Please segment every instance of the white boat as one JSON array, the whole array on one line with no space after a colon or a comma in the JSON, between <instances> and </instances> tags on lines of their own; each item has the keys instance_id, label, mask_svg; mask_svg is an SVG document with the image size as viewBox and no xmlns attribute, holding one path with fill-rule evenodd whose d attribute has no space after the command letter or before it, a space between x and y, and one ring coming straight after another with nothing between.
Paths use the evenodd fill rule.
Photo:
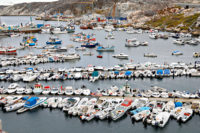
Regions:
<instances>
[{"instance_id":1,"label":"white boat","mask_svg":"<svg viewBox=\"0 0 200 133\"><path fill-rule=\"evenodd\" d=\"M82 73L80 72L78 72L74 74L74 79L77 80L81 79L82 77Z\"/></svg>"},{"instance_id":2,"label":"white boat","mask_svg":"<svg viewBox=\"0 0 200 133\"><path fill-rule=\"evenodd\" d=\"M152 120L152 125L162 127L164 127L167 123L168 122L170 117L170 113L166 112L162 112L158 113L158 115L156 115L155 119Z\"/></svg>"},{"instance_id":3,"label":"white boat","mask_svg":"<svg viewBox=\"0 0 200 133\"><path fill-rule=\"evenodd\" d=\"M113 55L114 58L123 59L128 59L128 55L127 55L123 53L119 53L121 54Z\"/></svg>"},{"instance_id":4,"label":"white boat","mask_svg":"<svg viewBox=\"0 0 200 133\"><path fill-rule=\"evenodd\" d=\"M37 95L41 94L43 90L43 86L42 85L38 83L39 84L35 84L33 91L33 93Z\"/></svg>"},{"instance_id":5,"label":"white boat","mask_svg":"<svg viewBox=\"0 0 200 133\"><path fill-rule=\"evenodd\" d=\"M7 91L8 94L11 94L16 92L17 87L19 87L19 84L15 83L13 83L9 85Z\"/></svg>"},{"instance_id":6,"label":"white boat","mask_svg":"<svg viewBox=\"0 0 200 133\"><path fill-rule=\"evenodd\" d=\"M62 97L55 97L53 101L54 102L52 102L50 107L55 109L56 107L57 109L58 104L62 101Z\"/></svg>"},{"instance_id":7,"label":"white boat","mask_svg":"<svg viewBox=\"0 0 200 133\"><path fill-rule=\"evenodd\" d=\"M30 94L34 92L33 91L31 88L26 88L24 93L26 94Z\"/></svg>"},{"instance_id":8,"label":"white boat","mask_svg":"<svg viewBox=\"0 0 200 133\"><path fill-rule=\"evenodd\" d=\"M4 108L6 112L9 112L17 110L23 107L25 103L24 102L20 102L6 107L4 107Z\"/></svg>"},{"instance_id":9,"label":"white boat","mask_svg":"<svg viewBox=\"0 0 200 133\"><path fill-rule=\"evenodd\" d=\"M178 51L174 51L173 50L172 55L183 55L183 53L177 50Z\"/></svg>"},{"instance_id":10,"label":"white boat","mask_svg":"<svg viewBox=\"0 0 200 133\"><path fill-rule=\"evenodd\" d=\"M23 78L23 81L26 82L31 82L35 80L39 75L40 74L36 73L29 72L27 73L26 74Z\"/></svg>"},{"instance_id":11,"label":"white boat","mask_svg":"<svg viewBox=\"0 0 200 133\"><path fill-rule=\"evenodd\" d=\"M161 96L159 92L153 92L151 96L154 97L158 98L159 97Z\"/></svg>"},{"instance_id":12,"label":"white boat","mask_svg":"<svg viewBox=\"0 0 200 133\"><path fill-rule=\"evenodd\" d=\"M155 33L151 33L149 36L149 38L154 39L158 39L158 35Z\"/></svg>"},{"instance_id":13,"label":"white boat","mask_svg":"<svg viewBox=\"0 0 200 133\"><path fill-rule=\"evenodd\" d=\"M93 109L95 104L96 104L97 100L96 98L92 98L89 100L88 101L86 104L87 105L83 105L79 110L78 113L79 117L80 115L84 116L90 114L90 113ZM82 118L82 120L84 119L86 118Z\"/></svg>"},{"instance_id":14,"label":"white boat","mask_svg":"<svg viewBox=\"0 0 200 133\"><path fill-rule=\"evenodd\" d=\"M64 34L69 32L64 28L58 27L54 28L53 29L51 32L54 34Z\"/></svg>"},{"instance_id":15,"label":"white boat","mask_svg":"<svg viewBox=\"0 0 200 133\"><path fill-rule=\"evenodd\" d=\"M127 99L123 101L123 103L118 106L112 111L111 110L110 117L114 120L116 120L123 116L126 112L127 110L131 108L132 100L127 100Z\"/></svg>"},{"instance_id":16,"label":"white boat","mask_svg":"<svg viewBox=\"0 0 200 133\"><path fill-rule=\"evenodd\" d=\"M50 86L45 86L43 89L42 94L47 95L51 92L51 90Z\"/></svg>"},{"instance_id":17,"label":"white boat","mask_svg":"<svg viewBox=\"0 0 200 133\"><path fill-rule=\"evenodd\" d=\"M61 86L58 92L58 95L63 95L65 92L65 88L64 90L62 86Z\"/></svg>"},{"instance_id":18,"label":"white boat","mask_svg":"<svg viewBox=\"0 0 200 133\"><path fill-rule=\"evenodd\" d=\"M73 95L74 93L74 88L73 90L72 86L68 86L66 87L65 88L65 94L68 95Z\"/></svg>"},{"instance_id":19,"label":"white boat","mask_svg":"<svg viewBox=\"0 0 200 133\"><path fill-rule=\"evenodd\" d=\"M176 39L178 40L174 40L173 43L176 44L180 45L184 45L184 41L181 39Z\"/></svg>"},{"instance_id":20,"label":"white boat","mask_svg":"<svg viewBox=\"0 0 200 133\"><path fill-rule=\"evenodd\" d=\"M76 89L74 91L75 95L79 95L83 94L83 89L81 88Z\"/></svg>"},{"instance_id":21,"label":"white boat","mask_svg":"<svg viewBox=\"0 0 200 133\"><path fill-rule=\"evenodd\" d=\"M25 88L21 87L17 87L16 90L16 94L24 94L25 92Z\"/></svg>"},{"instance_id":22,"label":"white boat","mask_svg":"<svg viewBox=\"0 0 200 133\"><path fill-rule=\"evenodd\" d=\"M88 101L88 98L85 97L81 99L80 102L76 105L78 106L72 107L68 110L68 114L72 114L74 116L78 114L79 110L82 106L86 105Z\"/></svg>"},{"instance_id":23,"label":"white boat","mask_svg":"<svg viewBox=\"0 0 200 133\"><path fill-rule=\"evenodd\" d=\"M68 112L70 108L73 109L73 107L76 107L80 100L80 98L78 97L72 97L70 98L66 98L68 99L64 102L66 103L63 103L63 111Z\"/></svg>"},{"instance_id":24,"label":"white boat","mask_svg":"<svg viewBox=\"0 0 200 133\"><path fill-rule=\"evenodd\" d=\"M58 94L59 89L56 87L54 87L52 88L50 93L54 95Z\"/></svg>"},{"instance_id":25,"label":"white boat","mask_svg":"<svg viewBox=\"0 0 200 133\"><path fill-rule=\"evenodd\" d=\"M46 107L50 107L48 106L52 104L51 103L54 101L54 97L51 97L49 98L41 104L39 105L46 108Z\"/></svg>"},{"instance_id":26,"label":"white boat","mask_svg":"<svg viewBox=\"0 0 200 133\"><path fill-rule=\"evenodd\" d=\"M136 121L142 120L143 118L147 117L150 113L150 107L142 107L138 108L132 111L130 111L130 114L132 114L131 118L132 118Z\"/></svg>"},{"instance_id":27,"label":"white boat","mask_svg":"<svg viewBox=\"0 0 200 133\"><path fill-rule=\"evenodd\" d=\"M155 106L154 107L152 111L154 113L162 112L163 111L165 107L165 103L163 102L157 101Z\"/></svg>"},{"instance_id":28,"label":"white boat","mask_svg":"<svg viewBox=\"0 0 200 133\"><path fill-rule=\"evenodd\" d=\"M50 28L42 28L41 31L41 33L46 34L47 34L51 33Z\"/></svg>"},{"instance_id":29,"label":"white boat","mask_svg":"<svg viewBox=\"0 0 200 133\"><path fill-rule=\"evenodd\" d=\"M179 116L180 114L181 116L181 113L184 108L182 107L176 107L175 109L171 111L171 116L175 118L176 120Z\"/></svg>"},{"instance_id":30,"label":"white boat","mask_svg":"<svg viewBox=\"0 0 200 133\"><path fill-rule=\"evenodd\" d=\"M154 58L158 56L157 55L153 53L148 53L143 55L145 56L143 57L150 57Z\"/></svg>"},{"instance_id":31,"label":"white boat","mask_svg":"<svg viewBox=\"0 0 200 133\"><path fill-rule=\"evenodd\" d=\"M185 122L188 120L190 119L188 118L191 118L193 114L193 110L189 108L184 108L181 112L180 114L177 118L178 121Z\"/></svg>"},{"instance_id":32,"label":"white boat","mask_svg":"<svg viewBox=\"0 0 200 133\"><path fill-rule=\"evenodd\" d=\"M91 93L90 89L89 89L84 86L81 87L82 91L82 94L86 96L89 96Z\"/></svg>"},{"instance_id":33,"label":"white boat","mask_svg":"<svg viewBox=\"0 0 200 133\"><path fill-rule=\"evenodd\" d=\"M125 47L136 47L140 46L140 42L138 41L134 42L130 41L130 42L125 43Z\"/></svg>"},{"instance_id":34,"label":"white boat","mask_svg":"<svg viewBox=\"0 0 200 133\"><path fill-rule=\"evenodd\" d=\"M6 104L4 105L5 107L13 104L20 100L22 97L23 96L7 96L6 99Z\"/></svg>"},{"instance_id":35,"label":"white boat","mask_svg":"<svg viewBox=\"0 0 200 133\"><path fill-rule=\"evenodd\" d=\"M66 60L69 60L80 59L80 55L75 53L71 53L67 55L65 55L62 57Z\"/></svg>"}]
</instances>

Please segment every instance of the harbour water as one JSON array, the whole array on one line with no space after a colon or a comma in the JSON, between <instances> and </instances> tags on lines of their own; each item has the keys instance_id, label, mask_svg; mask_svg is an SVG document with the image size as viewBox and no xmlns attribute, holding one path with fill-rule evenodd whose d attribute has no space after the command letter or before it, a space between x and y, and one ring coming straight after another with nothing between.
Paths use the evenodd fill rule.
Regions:
<instances>
[{"instance_id":1,"label":"harbour water","mask_svg":"<svg viewBox=\"0 0 200 133\"><path fill-rule=\"evenodd\" d=\"M89 122L83 122L76 117L71 117L57 109L53 110L45 109L38 109L18 115L14 112L8 113L4 113L0 110L0 118L3 122L3 129L10 133L37 133L35 132L51 133L60 132L58 133L68 132L81 133L102 132L102 131L106 133L115 132L119 133L124 132L124 133L137 132L141 133L146 132L153 133L162 131L163 133L176 132L186 133L191 132L198 132L200 124L200 117L198 116L193 117L189 122L180 125L176 120L170 120L167 126L163 129L150 126L145 127L141 122L133 123L128 115L115 122L106 120L102 121L98 120L93 120ZM95 33L96 35L97 41L106 46L114 45L116 49L114 53L97 53L95 49L88 49L87 51L93 52L94 56L84 56L82 51L78 52L81 56L81 60L73 61L74 62L56 63L40 64L31 67L56 68L69 68L77 66L86 66L90 64L94 65L109 66L113 66L119 64L127 63L133 60L133 63L143 63L148 61L162 64L165 62L171 63L180 61L188 63L198 60L192 57L193 52L200 51L200 47L188 45L180 46L173 44L173 39L164 40L160 39L156 40L149 39L148 34L128 34L122 31L113 33L116 35L114 40L106 40L105 37L106 33L104 31L86 30L85 33ZM149 89L151 85L156 85L170 90L190 91L192 92L198 90L200 85L199 78L179 77L175 77L175 79L171 78L165 78L161 80L155 79L130 79L129 84L134 88ZM99 88L107 88L114 84L115 85L120 86L124 84L126 80L121 80L101 80L94 83L85 80L73 81L75 80L67 81L58 81L40 82L45 85L56 86L66 86L70 85L77 88L84 84L85 85L92 90ZM30 17L26 16L22 17L15 16L9 17L6 16L1 18L3 22L9 25L14 25L29 22ZM146 47L128 48L124 46L126 38L136 38L140 41L148 41L150 45ZM0 38L0 46L14 46L18 48L23 36L19 37L7 38ZM75 47L80 46L80 43L75 43L70 40L71 34L62 34L57 36L64 42L61 46L65 46L72 43ZM37 37L39 46L45 46L48 39L51 35L47 34L33 34ZM27 54L31 52L34 53L40 53L42 50L32 48L30 49L26 49L18 52L18 56ZM117 54L122 52L130 56L129 60L120 60L112 57L113 54ZM155 53L159 56L156 58L146 58L142 55L145 53ZM171 53L175 50L180 50L184 54L181 56L172 56ZM33 86L36 82L28 83L18 82L22 85L29 85ZM0 85L7 86L11 83L8 82L0 82ZM19 69L26 67L30 65L24 65L14 68ZM103 57L102 59L96 58L97 54L101 54ZM57 25L57 22L44 22L47 24L53 24ZM45 23L42 21L34 21L34 23ZM77 28L76 33L82 31ZM70 49L69 51L74 51L74 49ZM8 68L13 68L9 66Z\"/></svg>"}]
</instances>

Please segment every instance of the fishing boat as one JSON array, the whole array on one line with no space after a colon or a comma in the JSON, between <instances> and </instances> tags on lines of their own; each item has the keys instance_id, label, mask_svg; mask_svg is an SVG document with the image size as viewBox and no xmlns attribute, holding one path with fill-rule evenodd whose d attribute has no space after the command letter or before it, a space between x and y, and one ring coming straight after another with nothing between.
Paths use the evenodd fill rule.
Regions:
<instances>
[{"instance_id":1,"label":"fishing boat","mask_svg":"<svg viewBox=\"0 0 200 133\"><path fill-rule=\"evenodd\" d=\"M173 41L174 44L183 45L184 45L184 40L180 39L177 39Z\"/></svg>"},{"instance_id":2,"label":"fishing boat","mask_svg":"<svg viewBox=\"0 0 200 133\"><path fill-rule=\"evenodd\" d=\"M173 50L172 55L183 55L183 53L177 50L178 51L174 51Z\"/></svg>"},{"instance_id":3,"label":"fishing boat","mask_svg":"<svg viewBox=\"0 0 200 133\"><path fill-rule=\"evenodd\" d=\"M138 41L133 42L131 41L127 41L129 42L125 43L125 47L136 47L140 46L140 42Z\"/></svg>"},{"instance_id":4,"label":"fishing boat","mask_svg":"<svg viewBox=\"0 0 200 133\"><path fill-rule=\"evenodd\" d=\"M96 47L98 44L94 43L87 42L89 43L85 43L81 45L81 47L92 48Z\"/></svg>"},{"instance_id":5,"label":"fishing boat","mask_svg":"<svg viewBox=\"0 0 200 133\"><path fill-rule=\"evenodd\" d=\"M91 56L95 54L91 52L86 52L82 54L86 56Z\"/></svg>"},{"instance_id":6,"label":"fishing boat","mask_svg":"<svg viewBox=\"0 0 200 133\"><path fill-rule=\"evenodd\" d=\"M125 114L128 109L130 109L133 101L131 100L125 99L122 104L118 105L112 112L111 110L110 117L114 120L116 120L120 118Z\"/></svg>"},{"instance_id":7,"label":"fishing boat","mask_svg":"<svg viewBox=\"0 0 200 133\"><path fill-rule=\"evenodd\" d=\"M34 36L24 36L22 40L22 44L21 42L20 45L25 47L30 46L36 46L37 44L37 38Z\"/></svg>"},{"instance_id":8,"label":"fishing boat","mask_svg":"<svg viewBox=\"0 0 200 133\"><path fill-rule=\"evenodd\" d=\"M21 35L22 34L16 33L12 32L14 33L8 33L8 36L11 37L17 37Z\"/></svg>"},{"instance_id":9,"label":"fishing boat","mask_svg":"<svg viewBox=\"0 0 200 133\"><path fill-rule=\"evenodd\" d=\"M84 47L76 47L75 50L78 51L85 51L87 49Z\"/></svg>"},{"instance_id":10,"label":"fishing boat","mask_svg":"<svg viewBox=\"0 0 200 133\"><path fill-rule=\"evenodd\" d=\"M45 43L49 45L55 45L63 43L62 42L59 38L55 37L50 37L48 41Z\"/></svg>"},{"instance_id":11,"label":"fishing boat","mask_svg":"<svg viewBox=\"0 0 200 133\"><path fill-rule=\"evenodd\" d=\"M161 112L156 115L155 119L152 120L152 125L162 127L162 128L166 125L169 120L170 116L170 113L166 112Z\"/></svg>"},{"instance_id":12,"label":"fishing boat","mask_svg":"<svg viewBox=\"0 0 200 133\"><path fill-rule=\"evenodd\" d=\"M121 53L119 54L113 55L114 58L123 59L128 59L128 55L124 54L125 53Z\"/></svg>"},{"instance_id":13,"label":"fishing boat","mask_svg":"<svg viewBox=\"0 0 200 133\"><path fill-rule=\"evenodd\" d=\"M28 110L32 110L32 109L36 108L45 101L48 99L45 97L32 97L26 101L23 108L22 108L18 110L17 109L17 113L22 113Z\"/></svg>"},{"instance_id":14,"label":"fishing boat","mask_svg":"<svg viewBox=\"0 0 200 133\"><path fill-rule=\"evenodd\" d=\"M16 55L17 53L17 49L12 47L1 47L0 50L0 54L7 55Z\"/></svg>"},{"instance_id":15,"label":"fishing boat","mask_svg":"<svg viewBox=\"0 0 200 133\"><path fill-rule=\"evenodd\" d=\"M158 35L156 33L152 33L148 36L152 39L158 39Z\"/></svg>"},{"instance_id":16,"label":"fishing boat","mask_svg":"<svg viewBox=\"0 0 200 133\"><path fill-rule=\"evenodd\" d=\"M41 94L43 90L43 86L39 83L37 84L35 84L33 91L33 93L37 95Z\"/></svg>"},{"instance_id":17,"label":"fishing boat","mask_svg":"<svg viewBox=\"0 0 200 133\"><path fill-rule=\"evenodd\" d=\"M41 31L41 33L46 34L52 33L51 32L50 28L42 28Z\"/></svg>"},{"instance_id":18,"label":"fishing boat","mask_svg":"<svg viewBox=\"0 0 200 133\"><path fill-rule=\"evenodd\" d=\"M143 57L150 57L154 58L158 56L157 55L153 53L148 53L143 55L145 56Z\"/></svg>"},{"instance_id":19,"label":"fishing boat","mask_svg":"<svg viewBox=\"0 0 200 133\"><path fill-rule=\"evenodd\" d=\"M193 55L193 57L197 58L200 57L200 52L194 52Z\"/></svg>"},{"instance_id":20,"label":"fishing boat","mask_svg":"<svg viewBox=\"0 0 200 133\"><path fill-rule=\"evenodd\" d=\"M24 33L37 33L41 32L41 29L36 27L32 27L28 26L30 27L24 27L20 28L15 32Z\"/></svg>"},{"instance_id":21,"label":"fishing boat","mask_svg":"<svg viewBox=\"0 0 200 133\"><path fill-rule=\"evenodd\" d=\"M70 33L74 33L75 31L75 26L71 25L68 25L66 28L67 32Z\"/></svg>"},{"instance_id":22,"label":"fishing boat","mask_svg":"<svg viewBox=\"0 0 200 133\"><path fill-rule=\"evenodd\" d=\"M101 52L114 52L114 46L109 47L105 47L99 46L96 51Z\"/></svg>"},{"instance_id":23,"label":"fishing boat","mask_svg":"<svg viewBox=\"0 0 200 133\"><path fill-rule=\"evenodd\" d=\"M174 34L173 33L172 38L176 38L176 39L180 38L180 36L177 32L177 34Z\"/></svg>"},{"instance_id":24,"label":"fishing boat","mask_svg":"<svg viewBox=\"0 0 200 133\"><path fill-rule=\"evenodd\" d=\"M80 29L84 29L82 30L88 29L88 26L83 24L81 26L80 24Z\"/></svg>"},{"instance_id":25,"label":"fishing boat","mask_svg":"<svg viewBox=\"0 0 200 133\"><path fill-rule=\"evenodd\" d=\"M63 27L57 27L53 28L54 29L50 32L53 34L63 34L68 33L67 29Z\"/></svg>"},{"instance_id":26,"label":"fishing boat","mask_svg":"<svg viewBox=\"0 0 200 133\"><path fill-rule=\"evenodd\" d=\"M43 89L42 94L47 95L51 92L51 90L50 86L45 86Z\"/></svg>"}]
</instances>

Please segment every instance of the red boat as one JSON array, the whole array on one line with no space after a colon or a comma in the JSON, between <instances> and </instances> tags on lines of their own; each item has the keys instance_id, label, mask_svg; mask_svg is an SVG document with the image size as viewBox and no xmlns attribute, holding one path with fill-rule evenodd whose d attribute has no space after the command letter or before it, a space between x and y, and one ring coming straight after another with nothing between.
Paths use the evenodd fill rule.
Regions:
<instances>
[{"instance_id":1,"label":"red boat","mask_svg":"<svg viewBox=\"0 0 200 133\"><path fill-rule=\"evenodd\" d=\"M14 48L0 48L0 54L10 55L11 54L17 54L17 50Z\"/></svg>"},{"instance_id":2,"label":"red boat","mask_svg":"<svg viewBox=\"0 0 200 133\"><path fill-rule=\"evenodd\" d=\"M86 25L82 25L81 24L80 29L88 29L88 26Z\"/></svg>"},{"instance_id":3,"label":"red boat","mask_svg":"<svg viewBox=\"0 0 200 133\"><path fill-rule=\"evenodd\" d=\"M97 58L104 58L100 55L98 55Z\"/></svg>"}]
</instances>

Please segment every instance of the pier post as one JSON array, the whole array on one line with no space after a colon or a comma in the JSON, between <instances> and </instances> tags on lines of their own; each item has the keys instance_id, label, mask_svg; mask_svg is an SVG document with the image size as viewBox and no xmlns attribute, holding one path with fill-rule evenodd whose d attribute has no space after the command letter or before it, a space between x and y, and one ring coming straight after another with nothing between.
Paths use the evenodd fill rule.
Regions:
<instances>
[{"instance_id":1,"label":"pier post","mask_svg":"<svg viewBox=\"0 0 200 133\"><path fill-rule=\"evenodd\" d=\"M0 119L0 133L2 133L2 121Z\"/></svg>"}]
</instances>

